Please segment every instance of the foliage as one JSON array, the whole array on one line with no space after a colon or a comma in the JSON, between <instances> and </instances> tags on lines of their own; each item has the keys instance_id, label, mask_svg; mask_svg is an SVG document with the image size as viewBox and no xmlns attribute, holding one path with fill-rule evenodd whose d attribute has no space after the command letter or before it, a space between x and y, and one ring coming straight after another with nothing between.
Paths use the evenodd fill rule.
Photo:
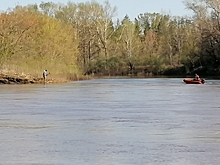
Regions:
<instances>
[{"instance_id":1,"label":"foliage","mask_svg":"<svg viewBox=\"0 0 220 165\"><path fill-rule=\"evenodd\" d=\"M53 18L44 15L38 12L31 12L26 8L21 7L17 7L12 11L8 13L2 13L0 17L1 25L1 35L0 39L2 43L0 50L1 63L5 64L9 64L13 66L17 66L18 70L22 70L36 75L41 77L41 73L46 67L51 73L52 71L51 77L58 75L75 74L79 74L79 70L77 65L78 53L78 48L77 50L78 42L75 36L76 32L69 24L63 24Z\"/></svg>"},{"instance_id":2,"label":"foliage","mask_svg":"<svg viewBox=\"0 0 220 165\"><path fill-rule=\"evenodd\" d=\"M80 3L69 2L66 4L48 2L48 3L43 2L39 5L18 6L11 10L0 14L0 61L2 65L9 64L24 71L25 70L40 76L42 70L46 68L51 71L55 75L66 77L72 77L71 75L91 74L106 75L112 75L143 74L148 75L168 74L191 74L195 72L203 74L216 74L220 73L220 24L219 7L220 5L218 0L186 0L185 4L188 9L194 11L195 15L191 18L166 15L158 13L144 13L137 16L132 22L127 14L122 20L112 21L117 11L117 7L112 7L107 0L102 5L95 1Z\"/></svg>"}]
</instances>

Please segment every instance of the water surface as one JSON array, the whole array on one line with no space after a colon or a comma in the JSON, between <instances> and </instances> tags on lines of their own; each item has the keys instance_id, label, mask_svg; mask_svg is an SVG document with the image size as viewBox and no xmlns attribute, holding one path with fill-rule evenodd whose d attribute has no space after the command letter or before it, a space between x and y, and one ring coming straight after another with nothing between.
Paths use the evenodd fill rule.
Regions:
<instances>
[{"instance_id":1,"label":"water surface","mask_svg":"<svg viewBox=\"0 0 220 165\"><path fill-rule=\"evenodd\" d=\"M64 84L48 85L0 85L0 164L5 165L120 165L142 165L146 164L159 165L219 165L220 159L220 81L216 80L208 80L208 83L203 85L187 85L182 82L182 79L155 78L147 79L100 79L94 80L73 82Z\"/></svg>"}]
</instances>

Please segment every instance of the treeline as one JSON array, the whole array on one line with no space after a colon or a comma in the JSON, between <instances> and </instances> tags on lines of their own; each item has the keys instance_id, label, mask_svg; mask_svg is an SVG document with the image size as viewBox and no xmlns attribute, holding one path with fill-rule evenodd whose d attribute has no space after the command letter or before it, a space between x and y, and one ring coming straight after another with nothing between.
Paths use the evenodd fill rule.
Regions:
<instances>
[{"instance_id":1,"label":"treeline","mask_svg":"<svg viewBox=\"0 0 220 165\"><path fill-rule=\"evenodd\" d=\"M214 75L220 73L220 57L219 53L220 45L220 16L219 11L220 2L217 0L202 0L198 2L194 0L184 2L187 8L194 11L194 15L192 18L178 17L156 13L145 13L138 15L135 20L130 20L128 15L121 20L114 21L117 11L117 7L112 7L108 1L101 4L94 1L83 3L77 3L69 2L66 4L58 4L50 2L43 2L39 5L18 6L11 10L8 10L0 14L0 62L2 67L8 66L28 71L35 74L39 74L46 68L58 76L71 78L73 76L94 74L99 75L160 75L164 74L169 75L181 75L197 73L204 75Z\"/></svg>"}]
</instances>

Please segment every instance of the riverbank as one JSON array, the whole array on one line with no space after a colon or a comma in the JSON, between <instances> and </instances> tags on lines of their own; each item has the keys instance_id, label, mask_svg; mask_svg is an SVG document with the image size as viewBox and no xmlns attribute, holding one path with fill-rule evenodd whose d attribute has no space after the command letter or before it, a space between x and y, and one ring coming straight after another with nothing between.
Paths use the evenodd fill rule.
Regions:
<instances>
[{"instance_id":1,"label":"riverbank","mask_svg":"<svg viewBox=\"0 0 220 165\"><path fill-rule=\"evenodd\" d=\"M2 71L1 69L0 74L0 84L38 84L45 83L43 77L39 76L41 75L36 75L26 74L22 72L23 73L17 73L13 71ZM76 81L90 79L90 77L86 76L81 76L75 75L67 78L63 77L60 77L56 75L52 76L50 74L47 79L46 83L65 83L71 81Z\"/></svg>"},{"instance_id":2,"label":"riverbank","mask_svg":"<svg viewBox=\"0 0 220 165\"><path fill-rule=\"evenodd\" d=\"M19 74L10 74L0 73L0 84L30 84L39 83L43 83L43 78L32 77L31 75Z\"/></svg>"},{"instance_id":3,"label":"riverbank","mask_svg":"<svg viewBox=\"0 0 220 165\"><path fill-rule=\"evenodd\" d=\"M43 84L45 83L41 74L33 74L25 73L21 72L21 73L10 70L11 71L5 70L0 70L0 84ZM192 76L181 75L177 76L167 76L163 75L157 76L143 76L132 76L134 75L126 76L107 76L91 75L93 76L85 75L87 76L79 75L67 75L64 77L63 77L59 75L50 74L47 78L46 84L47 83L51 84L58 83L64 83L72 81L87 80L94 78L137 78L168 78L166 77L175 78L182 78L187 77L191 78ZM218 77L216 77L212 76L212 79L220 79L219 75ZM208 77L204 77L203 75L203 78L210 78Z\"/></svg>"}]
</instances>

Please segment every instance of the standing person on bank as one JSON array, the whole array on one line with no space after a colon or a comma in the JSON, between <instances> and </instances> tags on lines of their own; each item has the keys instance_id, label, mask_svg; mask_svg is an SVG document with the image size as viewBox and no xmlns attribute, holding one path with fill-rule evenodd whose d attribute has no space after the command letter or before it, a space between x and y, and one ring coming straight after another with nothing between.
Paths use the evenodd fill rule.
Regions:
<instances>
[{"instance_id":1,"label":"standing person on bank","mask_svg":"<svg viewBox=\"0 0 220 165\"><path fill-rule=\"evenodd\" d=\"M45 71L44 69L43 74L43 78L45 83L46 82L46 78L48 74L46 69Z\"/></svg>"}]
</instances>

